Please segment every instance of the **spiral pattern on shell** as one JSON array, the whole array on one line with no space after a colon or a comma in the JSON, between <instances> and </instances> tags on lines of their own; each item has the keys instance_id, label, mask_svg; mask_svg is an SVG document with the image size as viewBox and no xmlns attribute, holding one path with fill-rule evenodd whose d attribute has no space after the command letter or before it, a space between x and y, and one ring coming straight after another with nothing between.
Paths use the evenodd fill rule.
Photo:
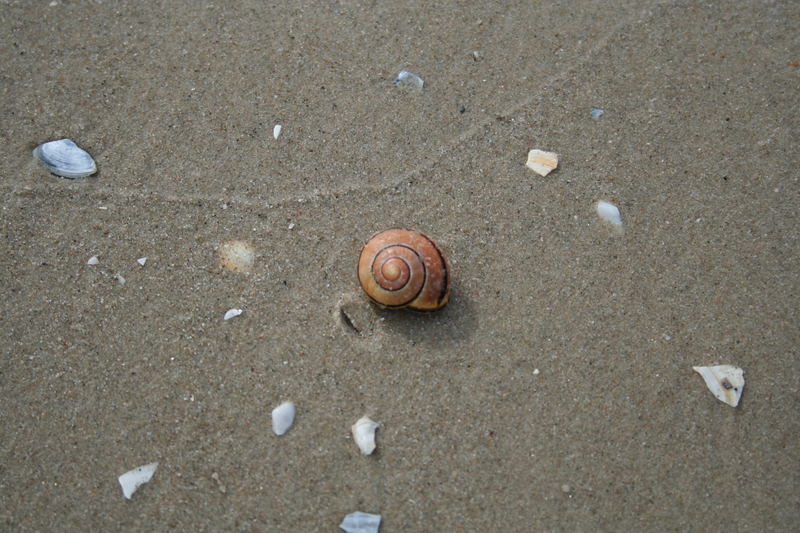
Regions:
<instances>
[{"instance_id":1,"label":"spiral pattern on shell","mask_svg":"<svg viewBox=\"0 0 800 533\"><path fill-rule=\"evenodd\" d=\"M360 284L366 293L375 303L388 308L400 308L407 307L418 310L436 310L447 304L450 290L450 270L448 262L442 252L430 238L416 231L404 229L390 229L374 235L363 247L358 261L358 275Z\"/></svg>"}]
</instances>

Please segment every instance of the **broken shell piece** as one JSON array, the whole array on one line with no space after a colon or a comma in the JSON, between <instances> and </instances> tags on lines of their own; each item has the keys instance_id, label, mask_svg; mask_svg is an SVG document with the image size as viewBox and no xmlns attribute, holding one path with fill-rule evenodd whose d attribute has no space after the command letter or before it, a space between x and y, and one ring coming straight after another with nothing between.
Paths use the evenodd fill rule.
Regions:
<instances>
[{"instance_id":1,"label":"broken shell piece","mask_svg":"<svg viewBox=\"0 0 800 533\"><path fill-rule=\"evenodd\" d=\"M118 479L123 491L123 494L126 499L131 499L132 496L140 486L150 481L158 465L158 462L151 463L141 466L122 474Z\"/></svg>"},{"instance_id":2,"label":"broken shell piece","mask_svg":"<svg viewBox=\"0 0 800 533\"><path fill-rule=\"evenodd\" d=\"M598 201L596 204L596 210L599 217L605 221L613 225L618 227L622 226L622 222L619 209L613 204L603 201Z\"/></svg>"},{"instance_id":3,"label":"broken shell piece","mask_svg":"<svg viewBox=\"0 0 800 533\"><path fill-rule=\"evenodd\" d=\"M591 117L596 120L600 118L605 112L604 110L600 109L592 109L591 112Z\"/></svg>"},{"instance_id":4,"label":"broken shell piece","mask_svg":"<svg viewBox=\"0 0 800 533\"><path fill-rule=\"evenodd\" d=\"M394 86L407 87L415 87L419 89L423 89L424 81L420 77L406 70L401 70L397 77L393 82Z\"/></svg>"},{"instance_id":5,"label":"broken shell piece","mask_svg":"<svg viewBox=\"0 0 800 533\"><path fill-rule=\"evenodd\" d=\"M279 135L280 136L282 128L282 125L278 124L279 125L275 125L273 129L273 135L274 139L278 139Z\"/></svg>"},{"instance_id":6,"label":"broken shell piece","mask_svg":"<svg viewBox=\"0 0 800 533\"><path fill-rule=\"evenodd\" d=\"M88 153L80 148L71 139L62 139L41 144L33 152L34 156L41 160L53 174L70 179L86 177L97 172L95 161Z\"/></svg>"},{"instance_id":7,"label":"broken shell piece","mask_svg":"<svg viewBox=\"0 0 800 533\"><path fill-rule=\"evenodd\" d=\"M220 247L219 251L220 265L224 268L236 272L248 272L253 267L255 256L253 248L247 242L236 240L224 242Z\"/></svg>"},{"instance_id":8,"label":"broken shell piece","mask_svg":"<svg viewBox=\"0 0 800 533\"><path fill-rule=\"evenodd\" d=\"M558 166L558 154L535 149L529 151L526 166L542 176L546 176Z\"/></svg>"},{"instance_id":9,"label":"broken shell piece","mask_svg":"<svg viewBox=\"0 0 800 533\"><path fill-rule=\"evenodd\" d=\"M228 320L234 317L241 315L244 311L241 309L232 308L227 311L224 316L224 320Z\"/></svg>"},{"instance_id":10,"label":"broken shell piece","mask_svg":"<svg viewBox=\"0 0 800 533\"><path fill-rule=\"evenodd\" d=\"M351 428L352 433L355 441L363 454L370 455L376 449L375 437L375 433L379 425L367 417L361 417Z\"/></svg>"},{"instance_id":11,"label":"broken shell piece","mask_svg":"<svg viewBox=\"0 0 800 533\"><path fill-rule=\"evenodd\" d=\"M138 259L137 260L137 264L138 262L141 266L145 266L146 260L147 262L147 257L143 257Z\"/></svg>"},{"instance_id":12,"label":"broken shell piece","mask_svg":"<svg viewBox=\"0 0 800 533\"><path fill-rule=\"evenodd\" d=\"M741 397L745 383L742 369L729 365L718 365L720 366L693 367L693 369L703 377L707 386L717 399L734 407L737 406Z\"/></svg>"},{"instance_id":13,"label":"broken shell piece","mask_svg":"<svg viewBox=\"0 0 800 533\"><path fill-rule=\"evenodd\" d=\"M347 533L378 533L382 517L379 515L357 511L346 515L339 527Z\"/></svg>"},{"instance_id":14,"label":"broken shell piece","mask_svg":"<svg viewBox=\"0 0 800 533\"><path fill-rule=\"evenodd\" d=\"M272 424L274 433L279 436L285 434L293 424L294 419L296 412L295 405L291 402L284 402L272 410Z\"/></svg>"},{"instance_id":15,"label":"broken shell piece","mask_svg":"<svg viewBox=\"0 0 800 533\"><path fill-rule=\"evenodd\" d=\"M97 256L92 256L87 262L87 263L85 264L94 266L99 264L99 260Z\"/></svg>"}]
</instances>

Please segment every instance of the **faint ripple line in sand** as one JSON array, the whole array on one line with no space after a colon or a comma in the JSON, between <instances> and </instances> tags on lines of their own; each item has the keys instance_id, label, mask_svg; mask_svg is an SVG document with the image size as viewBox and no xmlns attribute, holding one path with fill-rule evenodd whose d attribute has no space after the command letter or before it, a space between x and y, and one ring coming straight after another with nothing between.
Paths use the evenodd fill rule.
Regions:
<instances>
[{"instance_id":1,"label":"faint ripple line in sand","mask_svg":"<svg viewBox=\"0 0 800 533\"><path fill-rule=\"evenodd\" d=\"M355 195L367 196L381 194L400 187L414 177L427 171L438 163L457 146L474 136L494 123L494 117L486 117L445 143L431 160L425 164L411 169L401 174L392 181L374 185L351 185L327 191L315 191L310 194L266 200L260 200L244 195L173 193L150 193L139 190L102 185L90 192L92 196L113 197L135 202L145 199L173 203L189 204L199 202L225 202L239 207L260 208L275 208L309 202L336 201L342 196L351 197ZM539 87L541 88L501 112L502 116L510 116L536 99L547 89L555 85L568 75L580 69L606 48L613 37L637 19L646 19L651 20L656 16L654 12L671 3L665 0L654 4L634 13L634 15L617 23L602 37L576 62L554 75Z\"/></svg>"}]
</instances>

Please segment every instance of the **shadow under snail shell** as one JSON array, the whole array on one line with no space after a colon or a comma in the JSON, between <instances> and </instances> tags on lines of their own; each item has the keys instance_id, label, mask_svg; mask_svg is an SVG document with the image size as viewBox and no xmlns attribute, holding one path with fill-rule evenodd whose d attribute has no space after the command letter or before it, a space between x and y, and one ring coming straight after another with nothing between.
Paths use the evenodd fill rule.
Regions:
<instances>
[{"instance_id":1,"label":"shadow under snail shell","mask_svg":"<svg viewBox=\"0 0 800 533\"><path fill-rule=\"evenodd\" d=\"M446 305L450 290L450 268L445 256L433 241L426 236L416 231L404 229L390 229L374 235L362 248L358 264L358 275L360 284L368 296L377 304L389 308L408 308L427 311L439 309Z\"/></svg>"}]
</instances>

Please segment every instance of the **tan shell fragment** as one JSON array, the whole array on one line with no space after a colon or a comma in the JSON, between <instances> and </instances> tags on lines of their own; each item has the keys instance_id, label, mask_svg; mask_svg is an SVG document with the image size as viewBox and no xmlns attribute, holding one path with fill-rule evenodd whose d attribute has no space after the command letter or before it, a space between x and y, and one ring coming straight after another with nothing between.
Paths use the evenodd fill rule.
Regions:
<instances>
[{"instance_id":1,"label":"tan shell fragment","mask_svg":"<svg viewBox=\"0 0 800 533\"><path fill-rule=\"evenodd\" d=\"M558 166L558 156L556 153L548 152L537 149L532 149L528 154L526 166L542 176L546 176Z\"/></svg>"},{"instance_id":2,"label":"tan shell fragment","mask_svg":"<svg viewBox=\"0 0 800 533\"><path fill-rule=\"evenodd\" d=\"M225 269L236 272L248 272L252 269L255 259L255 253L253 247L246 242L237 240L231 240L223 243L218 250L220 266Z\"/></svg>"},{"instance_id":3,"label":"tan shell fragment","mask_svg":"<svg viewBox=\"0 0 800 533\"><path fill-rule=\"evenodd\" d=\"M734 407L737 406L741 397L745 383L742 369L729 365L700 367L696 366L692 368L703 377L707 386L717 399Z\"/></svg>"}]
</instances>

